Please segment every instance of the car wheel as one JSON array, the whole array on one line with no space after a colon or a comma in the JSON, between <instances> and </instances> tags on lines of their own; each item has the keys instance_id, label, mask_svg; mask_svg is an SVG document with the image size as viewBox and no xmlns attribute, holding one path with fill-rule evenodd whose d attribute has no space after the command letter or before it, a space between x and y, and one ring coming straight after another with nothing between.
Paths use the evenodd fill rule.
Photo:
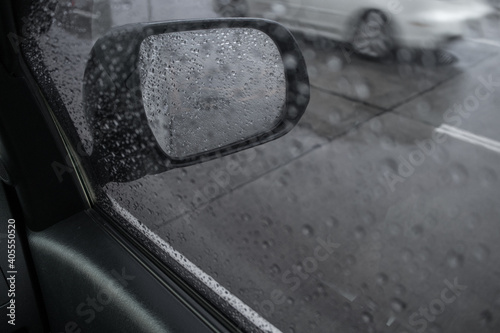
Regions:
<instances>
[{"instance_id":1,"label":"car wheel","mask_svg":"<svg viewBox=\"0 0 500 333\"><path fill-rule=\"evenodd\" d=\"M380 11L376 10L370 10L363 15L356 26L352 37L351 44L355 52L366 57L379 59L389 56L394 50L396 45L394 40L392 28L387 16Z\"/></svg>"},{"instance_id":2,"label":"car wheel","mask_svg":"<svg viewBox=\"0 0 500 333\"><path fill-rule=\"evenodd\" d=\"M213 5L215 12L219 14L223 17L240 17L248 15L248 4L246 0L214 0Z\"/></svg>"}]
</instances>

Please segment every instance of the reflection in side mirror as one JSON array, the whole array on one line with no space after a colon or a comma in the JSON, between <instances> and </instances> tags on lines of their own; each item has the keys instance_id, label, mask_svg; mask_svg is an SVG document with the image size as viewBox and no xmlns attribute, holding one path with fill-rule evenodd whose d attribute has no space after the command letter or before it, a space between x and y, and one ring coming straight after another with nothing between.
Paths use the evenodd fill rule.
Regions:
<instances>
[{"instance_id":1,"label":"reflection in side mirror","mask_svg":"<svg viewBox=\"0 0 500 333\"><path fill-rule=\"evenodd\" d=\"M218 29L179 32L154 35L147 38L141 43L139 63L141 86L145 112L154 135L163 151L169 156L178 159L217 149L241 141L247 140L272 130L284 116L286 99L286 85L284 68L280 53L276 45L269 36L259 30L246 28Z\"/></svg>"},{"instance_id":2,"label":"reflection in side mirror","mask_svg":"<svg viewBox=\"0 0 500 333\"><path fill-rule=\"evenodd\" d=\"M309 101L309 85L305 63L296 41L288 30L275 22L259 19L213 19L215 20L183 21L131 25L115 28L99 39L94 46L85 71L83 95L85 113L90 124L93 146L90 162L98 182L129 181L151 174L198 163L246 149L276 139L290 131L299 121Z\"/></svg>"}]
</instances>

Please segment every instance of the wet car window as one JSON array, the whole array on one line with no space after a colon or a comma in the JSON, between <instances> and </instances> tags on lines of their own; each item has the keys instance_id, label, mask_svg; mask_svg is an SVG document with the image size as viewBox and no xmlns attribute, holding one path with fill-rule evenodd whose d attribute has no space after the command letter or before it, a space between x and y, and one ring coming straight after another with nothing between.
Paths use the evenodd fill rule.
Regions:
<instances>
[{"instance_id":1,"label":"wet car window","mask_svg":"<svg viewBox=\"0 0 500 333\"><path fill-rule=\"evenodd\" d=\"M498 332L500 328L500 258L499 239L500 115L500 34L499 1L424 0L356 1L243 0L145 1L134 0L84 1L58 1L34 8L30 22L43 27L36 35L37 50L24 49L28 61L44 63L45 71L32 68L42 86L49 76L82 143L82 153L90 154L94 145L82 107L82 79L88 55L97 38L113 27L129 23L177 19L244 16L277 20L293 31L306 60L311 87L311 102L297 127L279 140L216 160L123 183L108 183L101 189L112 204L102 206L124 218L124 224L166 263L180 266L196 288L219 295L214 300L233 318L264 331L300 332Z\"/></svg>"}]
</instances>

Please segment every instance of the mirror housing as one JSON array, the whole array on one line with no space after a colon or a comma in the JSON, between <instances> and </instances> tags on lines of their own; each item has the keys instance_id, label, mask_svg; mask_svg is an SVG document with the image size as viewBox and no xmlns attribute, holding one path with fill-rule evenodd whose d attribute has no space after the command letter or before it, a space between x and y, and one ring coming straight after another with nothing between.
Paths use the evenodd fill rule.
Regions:
<instances>
[{"instance_id":1,"label":"mirror housing","mask_svg":"<svg viewBox=\"0 0 500 333\"><path fill-rule=\"evenodd\" d=\"M278 23L262 19L210 19L212 20L178 21L128 25L116 28L110 31L95 43L85 70L83 89L83 98L85 115L90 125L93 147L90 159L95 175L100 183L133 181L146 175L159 173L175 168L187 166L217 158L265 143L278 138L290 131L299 121L305 110L309 101L309 84L305 62L297 44L290 32ZM254 29L265 34L274 42L283 62L284 80L284 101L279 119L269 127L263 128L260 132L229 142L217 147L182 156L169 156L159 143L149 124L145 109L141 85L140 50L144 40L152 36L173 33L220 29L238 29Z\"/></svg>"}]
</instances>

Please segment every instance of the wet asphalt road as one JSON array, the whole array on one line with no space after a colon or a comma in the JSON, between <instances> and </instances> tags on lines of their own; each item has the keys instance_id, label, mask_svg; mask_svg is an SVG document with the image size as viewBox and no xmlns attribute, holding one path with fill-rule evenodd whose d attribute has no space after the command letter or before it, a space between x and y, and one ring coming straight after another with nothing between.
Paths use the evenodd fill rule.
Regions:
<instances>
[{"instance_id":1,"label":"wet asphalt road","mask_svg":"<svg viewBox=\"0 0 500 333\"><path fill-rule=\"evenodd\" d=\"M424 71L417 76L402 79L394 65L355 60L337 73L325 74L323 59L332 56L315 50L315 58L308 61L312 87L311 103L298 128L284 138L239 155L139 181L134 191L134 215L152 223L150 227L243 300L250 304L283 331L344 332L413 332L424 328L429 332L497 332L499 325L499 252L498 243L500 211L498 207L500 162L497 125L499 121L497 88L482 82L500 82L498 51L485 45L483 52L470 52L470 45L457 45L457 62L453 65ZM455 280L468 288L439 315L427 320L419 311L439 298L447 283ZM339 245L325 261L312 261L317 246L327 239ZM478 88L488 96L470 113L465 107ZM363 101L356 95L356 78L370 93ZM283 291L288 298L284 304L272 300L273 290ZM126 191L125 186L110 186L117 198ZM457 104L462 105L463 113L445 113ZM229 173L232 160L242 167L238 172ZM152 219L150 210L159 215Z\"/></svg>"},{"instance_id":2,"label":"wet asphalt road","mask_svg":"<svg viewBox=\"0 0 500 333\"><path fill-rule=\"evenodd\" d=\"M500 186L500 42L493 25L491 36L455 42L447 50L455 60L450 64L429 64L425 60L375 62L347 54L335 43L300 38L311 81L311 102L301 122L291 133L271 143L214 161L145 178L131 183L106 185L110 194L144 224L164 238L188 258L284 332L498 332L500 328ZM115 26L132 18L139 21L186 17L189 6L180 2L161 2L152 0L153 11L118 1L113 2ZM64 98L75 106L71 110L74 119L81 118L78 97L67 93ZM215 16L206 2L195 3L197 17ZM52 73L61 82L71 82L60 68ZM274 290L283 291L285 298L275 301ZM55 28L52 33L63 35L68 33Z\"/></svg>"}]
</instances>

